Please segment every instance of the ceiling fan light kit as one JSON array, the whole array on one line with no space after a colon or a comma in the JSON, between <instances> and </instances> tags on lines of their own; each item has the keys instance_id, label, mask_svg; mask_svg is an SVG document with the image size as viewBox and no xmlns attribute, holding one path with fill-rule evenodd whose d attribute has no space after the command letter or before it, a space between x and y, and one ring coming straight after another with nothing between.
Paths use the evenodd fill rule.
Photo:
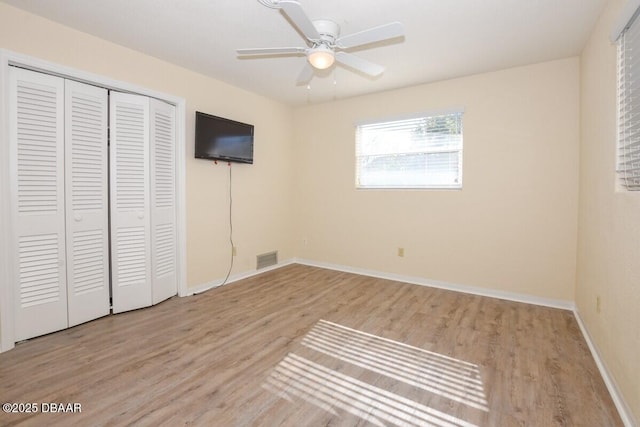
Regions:
<instances>
[{"instance_id":1,"label":"ceiling fan light kit","mask_svg":"<svg viewBox=\"0 0 640 427\"><path fill-rule=\"evenodd\" d=\"M272 0L267 4L267 0L258 0L261 4L271 7L277 7L306 39L307 47L260 48L244 49L237 49L238 56L265 55L296 55L305 54L310 65L305 65L297 80L297 84L305 84L313 78L313 69L323 70L331 67L337 63L372 77L377 77L384 71L384 67L347 52L346 50L404 36L404 30L402 24L398 22L394 22L369 29L345 36L340 37L340 27L336 22L326 19L311 21L308 17L297 0Z\"/></svg>"},{"instance_id":2,"label":"ceiling fan light kit","mask_svg":"<svg viewBox=\"0 0 640 427\"><path fill-rule=\"evenodd\" d=\"M325 46L320 45L314 48L309 49L307 56L308 61L313 67L317 69L322 70L326 69L330 67L334 64L335 58L334 52Z\"/></svg>"},{"instance_id":3,"label":"ceiling fan light kit","mask_svg":"<svg viewBox=\"0 0 640 427\"><path fill-rule=\"evenodd\" d=\"M314 20L312 23L320 37L320 40L311 48L307 50L307 58L310 64L316 69L323 70L331 67L335 61L335 53L331 46L333 46L339 34L340 29L337 23L329 20Z\"/></svg>"}]
</instances>

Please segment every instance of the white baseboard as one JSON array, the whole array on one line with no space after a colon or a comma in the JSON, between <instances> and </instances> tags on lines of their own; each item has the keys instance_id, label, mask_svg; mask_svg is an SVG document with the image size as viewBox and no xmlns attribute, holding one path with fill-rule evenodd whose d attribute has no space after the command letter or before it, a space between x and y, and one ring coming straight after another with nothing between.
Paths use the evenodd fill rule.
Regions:
<instances>
[{"instance_id":1,"label":"white baseboard","mask_svg":"<svg viewBox=\"0 0 640 427\"><path fill-rule=\"evenodd\" d=\"M619 390L619 389L614 379L608 370L589 334L587 329L582 320L577 308L573 310L575 317L588 346L609 392L623 422L626 427L636 427L639 425Z\"/></svg>"},{"instance_id":2,"label":"white baseboard","mask_svg":"<svg viewBox=\"0 0 640 427\"><path fill-rule=\"evenodd\" d=\"M278 263L278 264L258 270L254 270L231 275L226 282L225 285L270 271L295 263L294 259L290 259ZM202 293L222 285L225 279L220 279L201 284L194 287L187 287L187 293L180 296L189 296Z\"/></svg>"},{"instance_id":3,"label":"white baseboard","mask_svg":"<svg viewBox=\"0 0 640 427\"><path fill-rule=\"evenodd\" d=\"M347 266L314 261L304 259L294 258L292 262L300 264L367 276L419 285L477 295L484 296L506 300L574 311L575 307L575 302L567 300L559 300L540 297L491 289L451 283L417 277L408 276Z\"/></svg>"}]
</instances>

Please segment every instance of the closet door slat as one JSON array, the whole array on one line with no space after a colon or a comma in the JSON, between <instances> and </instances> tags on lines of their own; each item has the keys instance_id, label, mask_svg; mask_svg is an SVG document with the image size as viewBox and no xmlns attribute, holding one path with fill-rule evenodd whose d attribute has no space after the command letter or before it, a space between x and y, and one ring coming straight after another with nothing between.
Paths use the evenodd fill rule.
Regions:
<instances>
[{"instance_id":1,"label":"closet door slat","mask_svg":"<svg viewBox=\"0 0 640 427\"><path fill-rule=\"evenodd\" d=\"M65 83L65 165L67 252L68 306L69 327L109 314L110 310L109 295L108 174L107 170L108 152L108 90L68 80Z\"/></svg>"},{"instance_id":2,"label":"closet door slat","mask_svg":"<svg viewBox=\"0 0 640 427\"><path fill-rule=\"evenodd\" d=\"M14 310L15 342L68 327L65 245L64 132L64 79L17 68L11 67L9 71L9 110L10 156L13 227L12 245L15 251Z\"/></svg>"},{"instance_id":3,"label":"closet door slat","mask_svg":"<svg viewBox=\"0 0 640 427\"><path fill-rule=\"evenodd\" d=\"M150 224L149 115L149 98L142 96L110 92L110 183L111 205L111 253L113 312L116 313L152 305L151 272Z\"/></svg>"},{"instance_id":4,"label":"closet door slat","mask_svg":"<svg viewBox=\"0 0 640 427\"><path fill-rule=\"evenodd\" d=\"M151 177L151 242L152 264L152 297L155 304L177 294L177 239L176 235L175 144L176 139L175 130L175 106L153 99L151 99L151 137L150 141Z\"/></svg>"}]
</instances>

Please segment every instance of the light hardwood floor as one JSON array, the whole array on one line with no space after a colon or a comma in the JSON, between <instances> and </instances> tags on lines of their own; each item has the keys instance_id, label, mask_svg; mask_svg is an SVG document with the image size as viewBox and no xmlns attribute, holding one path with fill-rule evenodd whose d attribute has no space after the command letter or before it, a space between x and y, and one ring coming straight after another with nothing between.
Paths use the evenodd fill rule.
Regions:
<instances>
[{"instance_id":1,"label":"light hardwood floor","mask_svg":"<svg viewBox=\"0 0 640 427\"><path fill-rule=\"evenodd\" d=\"M79 402L83 412L72 414L0 414L0 425L96 425L321 426L407 425L412 426L613 426L623 425L571 312L487 298L298 265L291 265L192 297L173 298L154 307L99 319L67 330L18 344L15 349L0 355L0 402Z\"/></svg>"}]
</instances>

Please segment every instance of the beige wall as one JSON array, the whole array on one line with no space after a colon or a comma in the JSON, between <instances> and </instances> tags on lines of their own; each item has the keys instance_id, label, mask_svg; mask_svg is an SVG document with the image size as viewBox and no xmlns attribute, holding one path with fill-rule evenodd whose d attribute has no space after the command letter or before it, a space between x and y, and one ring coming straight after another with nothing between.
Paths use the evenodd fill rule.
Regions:
<instances>
[{"instance_id":1,"label":"beige wall","mask_svg":"<svg viewBox=\"0 0 640 427\"><path fill-rule=\"evenodd\" d=\"M277 249L282 260L293 257L291 233L292 129L292 112L291 108L265 98L137 52L71 29L0 3L0 47L66 66L159 91L186 99L187 271L189 287L224 278L229 265L228 168L225 163L215 166L212 162L194 159L194 118L196 110L255 124L255 165L233 165L234 238L238 251L233 274L255 269L255 255Z\"/></svg>"},{"instance_id":2,"label":"beige wall","mask_svg":"<svg viewBox=\"0 0 640 427\"><path fill-rule=\"evenodd\" d=\"M553 299L573 301L574 296L577 218L579 120L579 59L561 60L295 109L296 251L299 257L317 261ZM464 164L463 191L394 191L354 190L354 122L446 108L464 107ZM405 247L405 257L397 257L397 247Z\"/></svg>"},{"instance_id":3,"label":"beige wall","mask_svg":"<svg viewBox=\"0 0 640 427\"><path fill-rule=\"evenodd\" d=\"M579 229L576 295L577 308L607 367L636 418L640 422L640 372L637 365L640 360L640 210L640 194L616 191L615 179L616 129L616 46L609 41L609 33L623 4L622 0L611 0L603 13L581 57L581 131ZM596 311L596 299L601 297L601 312Z\"/></svg>"}]
</instances>

